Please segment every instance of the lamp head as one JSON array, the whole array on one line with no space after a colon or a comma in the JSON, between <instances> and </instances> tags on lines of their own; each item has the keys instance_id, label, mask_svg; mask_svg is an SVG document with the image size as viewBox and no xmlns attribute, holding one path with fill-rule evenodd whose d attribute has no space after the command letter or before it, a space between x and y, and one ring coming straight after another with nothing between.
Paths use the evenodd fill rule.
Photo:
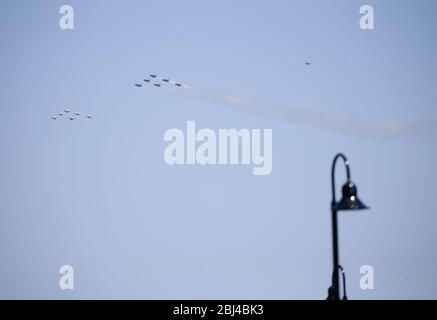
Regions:
<instances>
[{"instance_id":1,"label":"lamp head","mask_svg":"<svg viewBox=\"0 0 437 320\"><path fill-rule=\"evenodd\" d=\"M341 210L357 210L368 209L368 207L361 202L357 195L357 188L355 184L351 181L349 180L343 185L342 190L342 197L340 201L333 206L333 209L338 211Z\"/></svg>"}]
</instances>

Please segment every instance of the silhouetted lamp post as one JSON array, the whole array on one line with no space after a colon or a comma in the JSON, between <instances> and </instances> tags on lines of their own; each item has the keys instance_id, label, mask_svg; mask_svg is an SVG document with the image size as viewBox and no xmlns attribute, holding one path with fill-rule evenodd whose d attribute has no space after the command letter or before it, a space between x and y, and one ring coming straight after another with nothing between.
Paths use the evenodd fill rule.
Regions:
<instances>
[{"instance_id":1,"label":"silhouetted lamp post","mask_svg":"<svg viewBox=\"0 0 437 320\"><path fill-rule=\"evenodd\" d=\"M331 204L332 220L332 229L333 261L333 265L332 284L328 291L328 300L340 300L339 279L339 269L343 270L339 264L338 242L337 219L337 211L346 210L356 210L369 209L357 198L357 186L351 181L350 172L350 164L347 158L343 154L339 153L335 157L332 164L331 176L332 190L332 200ZM335 188L335 164L340 157L343 161L346 169L347 179L346 183L342 186L342 197L339 202L336 201ZM343 284L345 289L344 277L343 275ZM346 294L344 291L344 299L346 299Z\"/></svg>"}]
</instances>

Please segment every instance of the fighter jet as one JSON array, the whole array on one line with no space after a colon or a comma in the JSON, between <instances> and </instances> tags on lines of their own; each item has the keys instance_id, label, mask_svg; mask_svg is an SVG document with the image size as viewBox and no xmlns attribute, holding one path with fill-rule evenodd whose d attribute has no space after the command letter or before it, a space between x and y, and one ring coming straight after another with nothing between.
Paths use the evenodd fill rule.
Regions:
<instances>
[{"instance_id":1,"label":"fighter jet","mask_svg":"<svg viewBox=\"0 0 437 320\"><path fill-rule=\"evenodd\" d=\"M308 67L311 63L309 62L305 62L305 63Z\"/></svg>"},{"instance_id":2,"label":"fighter jet","mask_svg":"<svg viewBox=\"0 0 437 320\"><path fill-rule=\"evenodd\" d=\"M63 113L58 113L59 116L63 116Z\"/></svg>"},{"instance_id":3,"label":"fighter jet","mask_svg":"<svg viewBox=\"0 0 437 320\"><path fill-rule=\"evenodd\" d=\"M67 118L70 120L74 120L74 118L72 117Z\"/></svg>"},{"instance_id":4,"label":"fighter jet","mask_svg":"<svg viewBox=\"0 0 437 320\"><path fill-rule=\"evenodd\" d=\"M73 113L77 116L80 116L80 113L78 112Z\"/></svg>"},{"instance_id":5,"label":"fighter jet","mask_svg":"<svg viewBox=\"0 0 437 320\"><path fill-rule=\"evenodd\" d=\"M162 85L159 83L154 83L154 86L159 87Z\"/></svg>"},{"instance_id":6,"label":"fighter jet","mask_svg":"<svg viewBox=\"0 0 437 320\"><path fill-rule=\"evenodd\" d=\"M180 87L181 86L183 85L180 83L175 83L175 85Z\"/></svg>"},{"instance_id":7,"label":"fighter jet","mask_svg":"<svg viewBox=\"0 0 437 320\"><path fill-rule=\"evenodd\" d=\"M87 118L90 119L92 118L92 115L87 115Z\"/></svg>"},{"instance_id":8,"label":"fighter jet","mask_svg":"<svg viewBox=\"0 0 437 320\"><path fill-rule=\"evenodd\" d=\"M169 82L171 80L167 78L163 78L162 81L167 82Z\"/></svg>"},{"instance_id":9,"label":"fighter jet","mask_svg":"<svg viewBox=\"0 0 437 320\"><path fill-rule=\"evenodd\" d=\"M158 76L155 74L150 74L149 76L153 78L156 78Z\"/></svg>"},{"instance_id":10,"label":"fighter jet","mask_svg":"<svg viewBox=\"0 0 437 320\"><path fill-rule=\"evenodd\" d=\"M142 87L142 84L136 83L135 82L135 86L138 87Z\"/></svg>"},{"instance_id":11,"label":"fighter jet","mask_svg":"<svg viewBox=\"0 0 437 320\"><path fill-rule=\"evenodd\" d=\"M70 111L67 109L64 110L65 113L69 113Z\"/></svg>"},{"instance_id":12,"label":"fighter jet","mask_svg":"<svg viewBox=\"0 0 437 320\"><path fill-rule=\"evenodd\" d=\"M56 120L57 118L54 116L51 117L52 120Z\"/></svg>"},{"instance_id":13,"label":"fighter jet","mask_svg":"<svg viewBox=\"0 0 437 320\"><path fill-rule=\"evenodd\" d=\"M144 79L144 82L148 82L146 83L150 82L150 79Z\"/></svg>"}]
</instances>

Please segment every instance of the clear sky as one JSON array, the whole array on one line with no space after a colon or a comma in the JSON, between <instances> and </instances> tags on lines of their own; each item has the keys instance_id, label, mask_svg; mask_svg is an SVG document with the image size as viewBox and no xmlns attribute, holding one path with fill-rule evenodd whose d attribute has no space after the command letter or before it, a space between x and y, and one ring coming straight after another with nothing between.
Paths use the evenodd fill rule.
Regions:
<instances>
[{"instance_id":1,"label":"clear sky","mask_svg":"<svg viewBox=\"0 0 437 320\"><path fill-rule=\"evenodd\" d=\"M380 139L352 136L300 125L198 99L191 99L151 86L137 88L132 85L152 72L186 83L305 110L386 123L429 123L432 132L436 128L437 1L424 1L339 1L86 1L71 0L65 1L0 1L0 261L0 298L280 299L324 299L331 279L330 168L334 155L342 150L351 160L352 178L358 185L360 198L372 209L364 212L345 212L340 215L340 261L347 273L349 297L359 299L437 298L437 217L434 203L437 187L437 154L435 140L416 135ZM269 128L273 130L273 170L269 176L253 176L249 166L169 166L163 161L165 131L170 128L184 129L187 120L195 120L198 128ZM359 7L367 3L375 8L375 30L362 31L359 27ZM75 268L75 290L59 289L59 267L68 264ZM59 29L59 7L66 3L74 7L75 30ZM375 272L375 290L362 290L359 285L361 265L373 265ZM74 121L49 119L67 107L83 114ZM341 164L337 172L338 190L345 177Z\"/></svg>"}]
</instances>

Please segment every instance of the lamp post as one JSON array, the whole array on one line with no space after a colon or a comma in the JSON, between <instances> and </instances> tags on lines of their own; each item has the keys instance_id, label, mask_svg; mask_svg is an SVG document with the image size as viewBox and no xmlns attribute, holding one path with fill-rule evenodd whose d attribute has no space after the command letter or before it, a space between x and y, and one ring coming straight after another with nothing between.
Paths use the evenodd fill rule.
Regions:
<instances>
[{"instance_id":1,"label":"lamp post","mask_svg":"<svg viewBox=\"0 0 437 320\"><path fill-rule=\"evenodd\" d=\"M332 284L328 291L328 300L340 300L339 279L339 269L343 270L339 264L338 239L337 212L341 210L356 210L369 209L357 198L357 186L351 181L350 170L350 164L346 156L340 153L335 156L332 165L331 174L332 196L331 206L332 222L332 235L333 257L333 265ZM346 183L342 186L342 197L339 202L336 201L335 188L335 164L340 157L342 159L346 169L347 179ZM344 289L346 284L343 281ZM346 298L345 292L343 297Z\"/></svg>"}]
</instances>

